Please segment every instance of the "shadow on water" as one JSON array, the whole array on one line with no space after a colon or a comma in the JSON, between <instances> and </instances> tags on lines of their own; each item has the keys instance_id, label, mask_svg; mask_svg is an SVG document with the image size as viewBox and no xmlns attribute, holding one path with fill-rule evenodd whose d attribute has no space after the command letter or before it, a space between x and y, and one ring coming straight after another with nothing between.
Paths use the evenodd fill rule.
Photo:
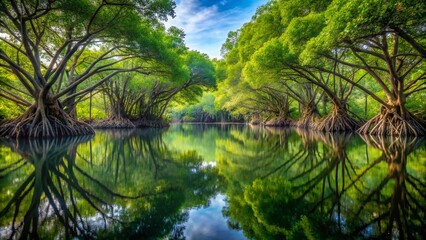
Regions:
<instances>
[{"instance_id":1,"label":"shadow on water","mask_svg":"<svg viewBox=\"0 0 426 240\"><path fill-rule=\"evenodd\" d=\"M65 138L50 140L20 140L16 141L2 140L2 151L6 151L4 146L10 148L8 155L13 156L14 160L4 160L7 164L2 163L0 170L1 187L7 186L9 194L0 197L0 238L5 239L77 238L122 238L180 238L184 229L179 225L187 219L187 212L181 210L208 204L208 199L217 194L217 175L214 168L203 166L201 157L195 152L172 152L162 140L162 131L125 130L127 131L102 131L93 139L85 137Z\"/></svg>"}]
</instances>

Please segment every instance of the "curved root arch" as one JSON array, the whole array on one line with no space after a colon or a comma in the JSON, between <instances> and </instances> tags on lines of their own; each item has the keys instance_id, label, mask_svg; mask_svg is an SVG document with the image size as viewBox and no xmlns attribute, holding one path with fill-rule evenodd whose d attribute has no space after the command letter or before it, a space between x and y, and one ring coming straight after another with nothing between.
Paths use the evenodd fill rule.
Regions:
<instances>
[{"instance_id":1,"label":"curved root arch","mask_svg":"<svg viewBox=\"0 0 426 240\"><path fill-rule=\"evenodd\" d=\"M361 127L362 123L354 119L343 109L340 109L337 108L333 109L332 113L326 116L322 121L317 124L316 129L316 130L326 132L336 132L355 131Z\"/></svg>"},{"instance_id":2,"label":"curved root arch","mask_svg":"<svg viewBox=\"0 0 426 240\"><path fill-rule=\"evenodd\" d=\"M90 135L94 134L92 127L85 123L72 118L57 106L32 106L21 116L13 120L6 122L0 126L0 136L16 138L21 137L34 138L57 137L67 136Z\"/></svg>"},{"instance_id":3,"label":"curved root arch","mask_svg":"<svg viewBox=\"0 0 426 240\"><path fill-rule=\"evenodd\" d=\"M399 136L422 136L426 135L426 130L425 123L423 122L407 111L405 112L404 117L394 109L388 109L383 107L381 113L365 123L362 127L358 130L359 134L366 134L382 136L390 135Z\"/></svg>"}]
</instances>

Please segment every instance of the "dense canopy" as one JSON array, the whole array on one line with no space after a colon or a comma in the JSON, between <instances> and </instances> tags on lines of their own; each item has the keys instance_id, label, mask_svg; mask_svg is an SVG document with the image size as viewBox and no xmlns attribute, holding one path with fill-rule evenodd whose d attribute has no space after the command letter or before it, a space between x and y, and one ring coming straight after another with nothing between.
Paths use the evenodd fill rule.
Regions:
<instances>
[{"instance_id":1,"label":"dense canopy","mask_svg":"<svg viewBox=\"0 0 426 240\"><path fill-rule=\"evenodd\" d=\"M426 4L422 1L357 1L308 1L288 0L286 1L271 1L259 10L251 21L235 32L231 32L223 46L224 60L220 66L226 73L220 81L219 90L216 94L218 105L236 114L243 114L248 121L267 125L294 126L329 132L340 131L358 131L363 134L384 135L409 135L414 136L426 134L424 101L426 88L425 55L426 34L424 27L426 23Z\"/></svg>"}]
</instances>

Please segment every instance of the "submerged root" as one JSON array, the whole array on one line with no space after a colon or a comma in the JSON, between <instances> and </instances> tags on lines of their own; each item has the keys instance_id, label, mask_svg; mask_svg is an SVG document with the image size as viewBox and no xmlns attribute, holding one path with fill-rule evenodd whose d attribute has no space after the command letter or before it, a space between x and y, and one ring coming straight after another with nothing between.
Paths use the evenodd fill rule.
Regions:
<instances>
[{"instance_id":1,"label":"submerged root","mask_svg":"<svg viewBox=\"0 0 426 240\"><path fill-rule=\"evenodd\" d=\"M92 123L91 125L95 128L135 128L135 125L129 119L121 117L111 117L111 118L97 122Z\"/></svg>"},{"instance_id":2,"label":"submerged root","mask_svg":"<svg viewBox=\"0 0 426 240\"><path fill-rule=\"evenodd\" d=\"M327 115L321 122L319 122L315 128L316 130L324 132L336 132L355 131L360 128L362 124L361 122L354 119L348 115L346 111L342 110L334 110L331 114Z\"/></svg>"},{"instance_id":3,"label":"submerged root","mask_svg":"<svg viewBox=\"0 0 426 240\"><path fill-rule=\"evenodd\" d=\"M424 123L409 112L406 112L404 119L400 114L398 114L394 111L388 111L384 110L384 111L370 120L365 123L358 131L359 134L365 134L381 136L393 135L394 136L422 136L426 135L426 128Z\"/></svg>"},{"instance_id":4,"label":"submerged root","mask_svg":"<svg viewBox=\"0 0 426 240\"><path fill-rule=\"evenodd\" d=\"M44 108L38 108L32 107L21 116L13 120L5 122L0 126L0 137L10 137L15 138L22 137L31 138L60 137L67 136L90 135L94 134L94 131L91 126L83 122L78 121L70 117L61 109L56 109L49 114L45 110Z\"/></svg>"}]
</instances>

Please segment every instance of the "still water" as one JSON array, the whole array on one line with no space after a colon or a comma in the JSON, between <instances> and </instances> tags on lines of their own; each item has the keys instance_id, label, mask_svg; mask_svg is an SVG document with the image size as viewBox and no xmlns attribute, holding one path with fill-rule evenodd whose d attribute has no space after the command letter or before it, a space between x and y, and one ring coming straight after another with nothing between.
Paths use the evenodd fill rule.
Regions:
<instances>
[{"instance_id":1,"label":"still water","mask_svg":"<svg viewBox=\"0 0 426 240\"><path fill-rule=\"evenodd\" d=\"M242 125L173 125L169 129L157 130L150 129L98 131L94 137L82 137L47 140L0 140L0 239L34 238L49 239L78 238L122 239L347 239L371 238L426 239L426 143L421 139L414 139L361 137L353 134L322 134L296 130L253 127Z\"/></svg>"}]
</instances>

